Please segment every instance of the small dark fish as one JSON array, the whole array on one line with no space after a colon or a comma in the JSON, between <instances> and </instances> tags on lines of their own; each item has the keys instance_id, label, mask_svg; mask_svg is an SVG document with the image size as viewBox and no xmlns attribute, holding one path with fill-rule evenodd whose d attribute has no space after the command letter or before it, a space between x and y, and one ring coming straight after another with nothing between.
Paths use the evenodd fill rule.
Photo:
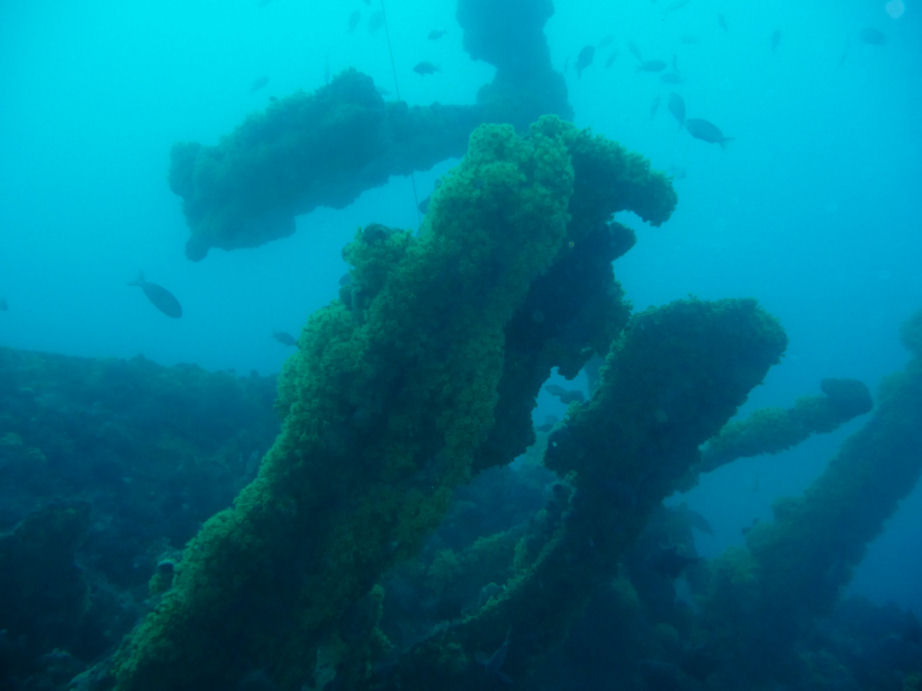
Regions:
<instances>
[{"instance_id":1,"label":"small dark fish","mask_svg":"<svg viewBox=\"0 0 922 691\"><path fill-rule=\"evenodd\" d=\"M881 46L887 43L886 35L878 29L871 27L866 27L861 30L859 35L862 42L869 45Z\"/></svg>"},{"instance_id":2,"label":"small dark fish","mask_svg":"<svg viewBox=\"0 0 922 691\"><path fill-rule=\"evenodd\" d=\"M712 123L704 119L697 118L685 119L685 125L686 129L693 137L709 143L718 143L723 149L726 143L733 138L724 136L720 129Z\"/></svg>"},{"instance_id":3,"label":"small dark fish","mask_svg":"<svg viewBox=\"0 0 922 691\"><path fill-rule=\"evenodd\" d=\"M385 20L384 12L379 10L371 16L368 22L368 29L370 33L375 34L383 27Z\"/></svg>"},{"instance_id":4,"label":"small dark fish","mask_svg":"<svg viewBox=\"0 0 922 691\"><path fill-rule=\"evenodd\" d=\"M617 58L620 52L616 49L613 49L604 64L604 68L606 69L610 68Z\"/></svg>"},{"instance_id":5,"label":"small dark fish","mask_svg":"<svg viewBox=\"0 0 922 691\"><path fill-rule=\"evenodd\" d=\"M357 9L350 14L348 21L348 32L351 33L355 31L359 24L361 20L361 10Z\"/></svg>"},{"instance_id":6,"label":"small dark fish","mask_svg":"<svg viewBox=\"0 0 922 691\"><path fill-rule=\"evenodd\" d=\"M680 128L684 126L686 114L686 108L684 100L680 95L672 91L669 96L668 105L669 112L677 119Z\"/></svg>"},{"instance_id":7,"label":"small dark fish","mask_svg":"<svg viewBox=\"0 0 922 691\"><path fill-rule=\"evenodd\" d=\"M652 102L649 113L650 113L650 120L654 119L657 112L661 103L661 96L655 96Z\"/></svg>"},{"instance_id":8,"label":"small dark fish","mask_svg":"<svg viewBox=\"0 0 922 691\"><path fill-rule=\"evenodd\" d=\"M258 0L258 4L257 2L258 7L264 7L268 5L273 1L271 0Z\"/></svg>"},{"instance_id":9,"label":"small dark fish","mask_svg":"<svg viewBox=\"0 0 922 691\"><path fill-rule=\"evenodd\" d=\"M0 311L4 312L8 311L8 304L5 298L0 298Z\"/></svg>"},{"instance_id":10,"label":"small dark fish","mask_svg":"<svg viewBox=\"0 0 922 691\"><path fill-rule=\"evenodd\" d=\"M417 207L420 212L424 214L427 212L429 204L432 196L428 196L418 203Z\"/></svg>"},{"instance_id":11,"label":"small dark fish","mask_svg":"<svg viewBox=\"0 0 922 691\"><path fill-rule=\"evenodd\" d=\"M583 70L587 67L592 64L595 53L595 48L591 45L587 45L581 49L577 57L575 68L577 73L577 77L580 78Z\"/></svg>"},{"instance_id":12,"label":"small dark fish","mask_svg":"<svg viewBox=\"0 0 922 691\"><path fill-rule=\"evenodd\" d=\"M698 37L692 34L683 34L679 39L682 44L687 45L697 45L700 41Z\"/></svg>"},{"instance_id":13,"label":"small dark fish","mask_svg":"<svg viewBox=\"0 0 922 691\"><path fill-rule=\"evenodd\" d=\"M670 13L678 10L683 8L689 4L689 0L676 0L665 7L663 11L663 19L665 19Z\"/></svg>"},{"instance_id":14,"label":"small dark fish","mask_svg":"<svg viewBox=\"0 0 922 691\"><path fill-rule=\"evenodd\" d=\"M297 346L297 339L289 333L284 331L275 331L271 334L275 340L283 345L295 347Z\"/></svg>"},{"instance_id":15,"label":"small dark fish","mask_svg":"<svg viewBox=\"0 0 922 691\"><path fill-rule=\"evenodd\" d=\"M443 29L432 29L428 34L428 40L439 40L447 34L447 30Z\"/></svg>"},{"instance_id":16,"label":"small dark fish","mask_svg":"<svg viewBox=\"0 0 922 691\"><path fill-rule=\"evenodd\" d=\"M718 14L718 25L724 32L728 32L728 25L725 16L722 14Z\"/></svg>"},{"instance_id":17,"label":"small dark fish","mask_svg":"<svg viewBox=\"0 0 922 691\"><path fill-rule=\"evenodd\" d=\"M162 312L168 316L174 318L180 318L182 315L182 308L176 297L165 288L157 284L149 282L145 280L142 272L139 272L139 276L137 280L128 283L129 286L137 286L141 288L150 302Z\"/></svg>"},{"instance_id":18,"label":"small dark fish","mask_svg":"<svg viewBox=\"0 0 922 691\"><path fill-rule=\"evenodd\" d=\"M607 34L599 41L599 49L604 48L612 44L614 40L614 34Z\"/></svg>"},{"instance_id":19,"label":"small dark fish","mask_svg":"<svg viewBox=\"0 0 922 691\"><path fill-rule=\"evenodd\" d=\"M266 86L269 82L269 77L264 75L255 79L251 84L250 89L249 88L250 93L254 93L260 90Z\"/></svg>"},{"instance_id":20,"label":"small dark fish","mask_svg":"<svg viewBox=\"0 0 922 691\"><path fill-rule=\"evenodd\" d=\"M687 176L687 170L685 167L677 165L673 165L668 168L666 172L675 180L684 180Z\"/></svg>"},{"instance_id":21,"label":"small dark fish","mask_svg":"<svg viewBox=\"0 0 922 691\"><path fill-rule=\"evenodd\" d=\"M675 664L654 659L644 659L637 663L643 680L643 688L659 691L681 691L682 687L681 671Z\"/></svg>"},{"instance_id":22,"label":"small dark fish","mask_svg":"<svg viewBox=\"0 0 922 691\"><path fill-rule=\"evenodd\" d=\"M480 665L482 665L487 673L507 685L512 685L513 681L507 674L502 671L508 652L510 635L507 631L507 635L502 645L495 651L491 655L487 656L482 653L475 654L475 658Z\"/></svg>"},{"instance_id":23,"label":"small dark fish","mask_svg":"<svg viewBox=\"0 0 922 691\"><path fill-rule=\"evenodd\" d=\"M547 415L544 423L540 425L536 425L535 428L536 431L542 433L546 433L550 431L558 421L557 417L552 415Z\"/></svg>"},{"instance_id":24,"label":"small dark fish","mask_svg":"<svg viewBox=\"0 0 922 691\"><path fill-rule=\"evenodd\" d=\"M645 72L654 73L661 72L666 69L667 65L665 61L657 59L650 59L642 62L638 65L637 72Z\"/></svg>"},{"instance_id":25,"label":"small dark fish","mask_svg":"<svg viewBox=\"0 0 922 691\"><path fill-rule=\"evenodd\" d=\"M691 565L698 562L700 558L696 556L689 556L682 553L676 545L671 545L658 549L648 556L646 560L647 565L654 571L666 578L674 579L681 575L683 571Z\"/></svg>"},{"instance_id":26,"label":"small dark fish","mask_svg":"<svg viewBox=\"0 0 922 691\"><path fill-rule=\"evenodd\" d=\"M780 29L775 29L772 34L770 43L772 53L776 53L781 41L781 33Z\"/></svg>"},{"instance_id":27,"label":"small dark fish","mask_svg":"<svg viewBox=\"0 0 922 691\"><path fill-rule=\"evenodd\" d=\"M575 402L581 402L585 400L585 396L581 391L573 389L568 389L558 385L551 384L544 387L549 394L558 398L562 403L567 404Z\"/></svg>"},{"instance_id":28,"label":"small dark fish","mask_svg":"<svg viewBox=\"0 0 922 691\"><path fill-rule=\"evenodd\" d=\"M439 70L439 68L431 62L423 61L416 64L413 69L414 72L422 76L431 75L437 73Z\"/></svg>"},{"instance_id":29,"label":"small dark fish","mask_svg":"<svg viewBox=\"0 0 922 691\"><path fill-rule=\"evenodd\" d=\"M699 645L686 648L682 651L679 660L679 667L687 674L695 678L700 682L705 683L710 676L717 670L720 664L720 660L704 646Z\"/></svg>"},{"instance_id":30,"label":"small dark fish","mask_svg":"<svg viewBox=\"0 0 922 691\"><path fill-rule=\"evenodd\" d=\"M628 42L628 49L640 63L643 63L644 61L642 54L639 48L633 41Z\"/></svg>"},{"instance_id":31,"label":"small dark fish","mask_svg":"<svg viewBox=\"0 0 922 691\"><path fill-rule=\"evenodd\" d=\"M682 84L684 81L683 77L677 72L665 72L661 74L660 78L663 83L676 85L678 84Z\"/></svg>"}]
</instances>

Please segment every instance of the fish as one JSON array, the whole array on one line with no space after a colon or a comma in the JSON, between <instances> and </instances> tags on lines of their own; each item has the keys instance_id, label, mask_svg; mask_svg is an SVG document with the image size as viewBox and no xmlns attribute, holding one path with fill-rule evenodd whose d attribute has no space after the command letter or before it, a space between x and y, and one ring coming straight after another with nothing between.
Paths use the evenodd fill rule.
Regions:
<instances>
[{"instance_id":1,"label":"fish","mask_svg":"<svg viewBox=\"0 0 922 691\"><path fill-rule=\"evenodd\" d=\"M370 33L375 34L382 28L385 22L385 16L383 11L379 10L370 17L368 23L368 29Z\"/></svg>"},{"instance_id":2,"label":"fish","mask_svg":"<svg viewBox=\"0 0 922 691\"><path fill-rule=\"evenodd\" d=\"M5 298L0 298L0 311L4 312L8 311L8 304Z\"/></svg>"},{"instance_id":3,"label":"fish","mask_svg":"<svg viewBox=\"0 0 922 691\"><path fill-rule=\"evenodd\" d=\"M297 347L297 339L289 333L284 331L279 330L272 333L272 337L278 342L284 345L288 346Z\"/></svg>"},{"instance_id":4,"label":"fish","mask_svg":"<svg viewBox=\"0 0 922 691\"><path fill-rule=\"evenodd\" d=\"M668 100L668 108L670 112L677 120L680 128L685 125L686 109L684 99L678 94L674 92L671 92Z\"/></svg>"},{"instance_id":5,"label":"fish","mask_svg":"<svg viewBox=\"0 0 922 691\"><path fill-rule=\"evenodd\" d=\"M779 45L781 41L781 33L780 29L775 29L772 34L770 43L772 53L776 52Z\"/></svg>"},{"instance_id":6,"label":"fish","mask_svg":"<svg viewBox=\"0 0 922 691\"><path fill-rule=\"evenodd\" d=\"M689 4L689 0L676 0L664 8L663 13L663 19L665 19L670 13L678 10L683 8Z\"/></svg>"},{"instance_id":7,"label":"fish","mask_svg":"<svg viewBox=\"0 0 922 691\"><path fill-rule=\"evenodd\" d=\"M696 45L701 41L696 35L690 34L684 34L680 36L680 42L685 45Z\"/></svg>"},{"instance_id":8,"label":"fish","mask_svg":"<svg viewBox=\"0 0 922 691\"><path fill-rule=\"evenodd\" d=\"M266 86L270 81L268 76L262 75L253 80L250 86L249 92L254 93L260 90Z\"/></svg>"},{"instance_id":9,"label":"fish","mask_svg":"<svg viewBox=\"0 0 922 691\"><path fill-rule=\"evenodd\" d=\"M181 305L175 296L165 288L158 284L147 281L144 278L143 272L139 272L138 279L128 283L129 286L136 286L141 288L148 299L154 306L166 315L173 318L180 318L183 312Z\"/></svg>"},{"instance_id":10,"label":"fish","mask_svg":"<svg viewBox=\"0 0 922 691\"><path fill-rule=\"evenodd\" d=\"M431 29L428 34L428 40L437 40L443 38L447 34L447 30L443 29Z\"/></svg>"},{"instance_id":11,"label":"fish","mask_svg":"<svg viewBox=\"0 0 922 691\"><path fill-rule=\"evenodd\" d=\"M554 427L558 420L556 416L548 415L545 419L544 423L535 426L535 431L542 433L546 433L550 431Z\"/></svg>"},{"instance_id":12,"label":"fish","mask_svg":"<svg viewBox=\"0 0 922 691\"><path fill-rule=\"evenodd\" d=\"M439 67L430 62L426 61L423 61L416 64L413 69L414 72L422 76L431 75L436 73L439 71Z\"/></svg>"},{"instance_id":13,"label":"fish","mask_svg":"<svg viewBox=\"0 0 922 691\"><path fill-rule=\"evenodd\" d=\"M614 34L607 34L599 41L599 49L604 48L612 44L614 40Z\"/></svg>"},{"instance_id":14,"label":"fish","mask_svg":"<svg viewBox=\"0 0 922 691\"><path fill-rule=\"evenodd\" d=\"M717 126L707 120L698 118L685 119L685 128L693 137L709 143L717 143L724 149L725 143L732 140L732 137L726 137Z\"/></svg>"},{"instance_id":15,"label":"fish","mask_svg":"<svg viewBox=\"0 0 922 691\"><path fill-rule=\"evenodd\" d=\"M718 25L724 32L728 32L728 25L725 17L722 13L718 15Z\"/></svg>"},{"instance_id":16,"label":"fish","mask_svg":"<svg viewBox=\"0 0 922 691\"><path fill-rule=\"evenodd\" d=\"M509 646L510 632L507 632L506 638L498 649L488 656L481 652L475 653L475 659L484 669L488 674L504 684L508 685L512 685L513 681L507 674L502 671L508 652Z\"/></svg>"},{"instance_id":17,"label":"fish","mask_svg":"<svg viewBox=\"0 0 922 691\"><path fill-rule=\"evenodd\" d=\"M660 78L663 83L670 84L680 84L684 82L683 77L679 73L675 72L665 72L661 74Z\"/></svg>"},{"instance_id":18,"label":"fish","mask_svg":"<svg viewBox=\"0 0 922 691\"><path fill-rule=\"evenodd\" d=\"M639 63L643 63L644 61L642 54L639 48L633 41L628 42L628 50L632 53Z\"/></svg>"},{"instance_id":19,"label":"fish","mask_svg":"<svg viewBox=\"0 0 922 691\"><path fill-rule=\"evenodd\" d=\"M641 62L638 66L637 71L640 72L645 72L654 73L663 71L667 67L667 63L665 61L657 59L649 59Z\"/></svg>"},{"instance_id":20,"label":"fish","mask_svg":"<svg viewBox=\"0 0 922 691\"><path fill-rule=\"evenodd\" d=\"M650 120L654 119L657 112L661 103L661 96L655 96L652 102L649 113L650 113Z\"/></svg>"},{"instance_id":21,"label":"fish","mask_svg":"<svg viewBox=\"0 0 922 691\"><path fill-rule=\"evenodd\" d=\"M700 558L696 556L690 556L682 553L677 545L670 545L656 550L647 557L646 563L652 570L666 578L674 579L679 577L686 568L700 561Z\"/></svg>"},{"instance_id":22,"label":"fish","mask_svg":"<svg viewBox=\"0 0 922 691\"><path fill-rule=\"evenodd\" d=\"M577 77L580 78L583 70L587 67L592 64L595 53L595 48L591 45L587 45L582 48L578 54L575 68L577 73Z\"/></svg>"},{"instance_id":23,"label":"fish","mask_svg":"<svg viewBox=\"0 0 922 691\"><path fill-rule=\"evenodd\" d=\"M567 389L561 386L553 384L545 386L545 390L550 394L558 398L562 403L567 404L575 402L582 402L585 400L585 396L581 391L574 389Z\"/></svg>"},{"instance_id":24,"label":"fish","mask_svg":"<svg viewBox=\"0 0 922 691\"><path fill-rule=\"evenodd\" d=\"M861 30L859 36L862 42L869 45L881 46L887 44L887 37L883 32L873 27L866 27Z\"/></svg>"},{"instance_id":25,"label":"fish","mask_svg":"<svg viewBox=\"0 0 922 691\"><path fill-rule=\"evenodd\" d=\"M604 68L606 69L610 68L617 58L619 54L617 48L612 50L610 54L606 60L604 64Z\"/></svg>"},{"instance_id":26,"label":"fish","mask_svg":"<svg viewBox=\"0 0 922 691\"><path fill-rule=\"evenodd\" d=\"M350 14L348 21L348 32L353 33L358 26L361 20L361 10L357 9Z\"/></svg>"}]
</instances>

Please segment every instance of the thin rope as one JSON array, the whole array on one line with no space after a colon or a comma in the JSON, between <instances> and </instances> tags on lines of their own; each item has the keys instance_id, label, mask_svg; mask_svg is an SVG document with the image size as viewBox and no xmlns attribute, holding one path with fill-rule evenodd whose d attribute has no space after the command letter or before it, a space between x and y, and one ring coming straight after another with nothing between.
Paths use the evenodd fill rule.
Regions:
<instances>
[{"instance_id":1,"label":"thin rope","mask_svg":"<svg viewBox=\"0 0 922 691\"><path fill-rule=\"evenodd\" d=\"M398 101L402 100L400 93L395 60L384 1L385 0L379 0L391 66L395 92ZM411 170L409 175L413 194L414 207L417 217L418 223L421 225L422 218L420 208L420 204L416 185L414 172Z\"/></svg>"}]
</instances>

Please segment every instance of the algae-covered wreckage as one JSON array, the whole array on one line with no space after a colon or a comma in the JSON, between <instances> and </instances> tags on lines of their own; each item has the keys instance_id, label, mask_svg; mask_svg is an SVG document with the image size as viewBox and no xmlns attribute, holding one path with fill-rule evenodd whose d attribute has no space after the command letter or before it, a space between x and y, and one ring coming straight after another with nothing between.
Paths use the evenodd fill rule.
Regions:
<instances>
[{"instance_id":1,"label":"algae-covered wreckage","mask_svg":"<svg viewBox=\"0 0 922 691\"><path fill-rule=\"evenodd\" d=\"M686 300L633 314L611 265L634 245L635 233L612 217L625 209L656 226L668 220L678 200L669 180L640 156L560 118L570 115L562 80L551 68L541 28L554 9L549 0L515 0L501 13L487 0L460 0L458 13L467 52L498 67L475 106L414 108L383 101L367 77L348 71L315 94L282 99L213 147L185 143L174 148L170 183L182 199L191 234L186 254L200 260L211 246L234 250L290 234L294 216L318 205L343 206L368 187L451 156L464 157L436 188L418 232L370 224L344 249L351 279L333 302L310 317L278 381L279 434L231 505L211 516L181 552L152 574L150 609L108 658L81 679L84 686L132 691L171 689L432 689L508 688L765 689L802 680L857 689L873 669L880 688L920 688L922 641L907 633L885 664L856 663L853 650L815 624L820 617L851 626L860 615L836 608L838 594L866 546L922 473L922 315L908 322L902 337L913 356L907 368L886 384L870 417L802 498L778 503L775 521L749 530L745 545L708 564L667 544L664 561L637 554L638 545L688 542L688 517L663 509L664 498L695 483L699 475L743 456L777 452L870 411L870 395L858 381L824 380L821 395L729 422L784 350L787 338L778 322L750 299ZM589 395L537 445L531 415L536 397L553 368L573 378L592 360L604 360ZM535 508L460 531L449 518L460 510L496 514L512 509L483 499L498 486L482 485L459 510L459 488L491 475L502 478L502 496L530 494ZM238 416L265 387L254 380L239 388ZM684 569L694 607L675 599L673 578ZM258 448L268 426L261 418L261 434L229 444L232 450ZM894 623L869 606L859 617L885 628ZM15 533L0 541L4 555L23 543ZM585 650L604 645L592 663ZM187 448L171 437L166 448Z\"/></svg>"}]
</instances>

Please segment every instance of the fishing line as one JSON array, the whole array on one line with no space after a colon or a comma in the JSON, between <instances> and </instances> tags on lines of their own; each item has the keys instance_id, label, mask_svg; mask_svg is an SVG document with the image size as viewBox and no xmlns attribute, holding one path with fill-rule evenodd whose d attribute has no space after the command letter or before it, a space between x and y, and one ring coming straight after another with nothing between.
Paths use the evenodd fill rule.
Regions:
<instances>
[{"instance_id":1,"label":"fishing line","mask_svg":"<svg viewBox=\"0 0 922 691\"><path fill-rule=\"evenodd\" d=\"M398 101L402 100L400 92L395 60L384 1L385 0L379 0L382 15L383 23L392 71L395 93ZM422 220L419 204L419 200L416 185L414 172L411 170L409 175L412 189L414 205L419 225Z\"/></svg>"}]
</instances>

